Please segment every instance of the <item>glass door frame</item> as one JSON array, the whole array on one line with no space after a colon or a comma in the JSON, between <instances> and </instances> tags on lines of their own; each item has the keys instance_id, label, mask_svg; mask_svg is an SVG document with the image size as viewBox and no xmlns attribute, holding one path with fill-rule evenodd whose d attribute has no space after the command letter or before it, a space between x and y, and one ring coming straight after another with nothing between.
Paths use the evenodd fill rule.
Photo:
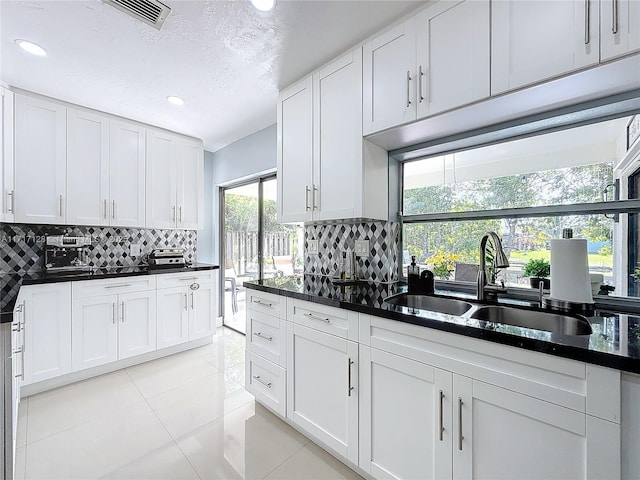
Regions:
<instances>
[{"instance_id":1,"label":"glass door frame","mask_svg":"<svg viewBox=\"0 0 640 480\"><path fill-rule=\"evenodd\" d=\"M225 283L223 274L226 267L226 240L225 217L225 194L228 190L257 183L258 185L258 225L257 258L258 280L264 279L264 264L263 260L264 254L264 207L263 202L264 198L263 187L263 183L267 181L276 180L277 176L276 172L261 175L238 182L226 184L219 189L219 224L220 240L219 244L220 254L220 258L225 264L223 268L221 265L221 278L219 291L220 299L220 310L222 314L222 325L246 336L246 332L241 332L225 323L225 311L226 307L225 302Z\"/></svg>"}]
</instances>

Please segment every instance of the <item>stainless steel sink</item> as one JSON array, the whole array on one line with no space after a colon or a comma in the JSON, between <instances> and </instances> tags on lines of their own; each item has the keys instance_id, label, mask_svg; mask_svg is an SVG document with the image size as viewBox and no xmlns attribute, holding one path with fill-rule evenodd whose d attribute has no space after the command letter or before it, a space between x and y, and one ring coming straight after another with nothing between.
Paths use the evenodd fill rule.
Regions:
<instances>
[{"instance_id":1,"label":"stainless steel sink","mask_svg":"<svg viewBox=\"0 0 640 480\"><path fill-rule=\"evenodd\" d=\"M410 308L427 310L447 314L460 316L472 308L473 304L460 300L424 295L418 295L405 293L401 293L389 297L384 300L388 304L406 307Z\"/></svg>"},{"instance_id":2,"label":"stainless steel sink","mask_svg":"<svg viewBox=\"0 0 640 480\"><path fill-rule=\"evenodd\" d=\"M585 317L573 316L528 310L502 306L481 306L469 315L470 318L532 329L547 331L555 334L571 336L580 335L589 335L593 332L589 322Z\"/></svg>"}]
</instances>

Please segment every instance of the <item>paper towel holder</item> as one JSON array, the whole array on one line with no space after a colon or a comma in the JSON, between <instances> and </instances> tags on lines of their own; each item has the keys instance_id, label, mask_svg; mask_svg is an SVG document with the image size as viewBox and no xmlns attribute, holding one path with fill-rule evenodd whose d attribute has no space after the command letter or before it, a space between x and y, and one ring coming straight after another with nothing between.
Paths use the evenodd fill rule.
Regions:
<instances>
[{"instance_id":1,"label":"paper towel holder","mask_svg":"<svg viewBox=\"0 0 640 480\"><path fill-rule=\"evenodd\" d=\"M587 303L575 302L564 300L554 299L548 295L542 296L542 307L546 309L576 314L581 314L587 316L594 316L595 312L595 302Z\"/></svg>"}]
</instances>

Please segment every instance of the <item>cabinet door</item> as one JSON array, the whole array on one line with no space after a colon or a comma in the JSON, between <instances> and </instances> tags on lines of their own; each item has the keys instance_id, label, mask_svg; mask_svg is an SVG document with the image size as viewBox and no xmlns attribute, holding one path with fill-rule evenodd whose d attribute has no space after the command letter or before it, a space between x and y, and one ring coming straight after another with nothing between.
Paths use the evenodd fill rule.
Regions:
<instances>
[{"instance_id":1,"label":"cabinet door","mask_svg":"<svg viewBox=\"0 0 640 480\"><path fill-rule=\"evenodd\" d=\"M176 287L157 290L157 347L158 349L182 343L187 341L189 332L188 326L189 315L188 290L184 287Z\"/></svg>"},{"instance_id":2,"label":"cabinet door","mask_svg":"<svg viewBox=\"0 0 640 480\"><path fill-rule=\"evenodd\" d=\"M358 48L314 74L314 109L316 116L314 127L314 167L313 182L319 189L315 200L318 210L314 212L314 219L322 220L352 218L359 217L358 211L362 211L362 173L363 167L362 112L362 49Z\"/></svg>"},{"instance_id":3,"label":"cabinet door","mask_svg":"<svg viewBox=\"0 0 640 480\"><path fill-rule=\"evenodd\" d=\"M176 179L175 144L176 136L156 130L148 129L147 134L146 192L146 227L171 229L176 227L177 210L176 199Z\"/></svg>"},{"instance_id":4,"label":"cabinet door","mask_svg":"<svg viewBox=\"0 0 640 480\"><path fill-rule=\"evenodd\" d=\"M0 221L13 222L15 217L14 178L14 104L13 93L0 86L0 147L1 151L0 172Z\"/></svg>"},{"instance_id":5,"label":"cabinet door","mask_svg":"<svg viewBox=\"0 0 640 480\"><path fill-rule=\"evenodd\" d=\"M358 344L335 336L292 323L288 323L287 376L287 417L297 425L320 440L338 453L354 463L358 463Z\"/></svg>"},{"instance_id":6,"label":"cabinet door","mask_svg":"<svg viewBox=\"0 0 640 480\"><path fill-rule=\"evenodd\" d=\"M416 85L415 67L416 63L415 24L415 19L410 19L364 45L363 61L364 65L363 98L363 130L365 135L404 123L416 119L416 103L415 99Z\"/></svg>"},{"instance_id":7,"label":"cabinet door","mask_svg":"<svg viewBox=\"0 0 640 480\"><path fill-rule=\"evenodd\" d=\"M15 221L25 223L65 224L66 168L66 107L51 102L15 94L15 206L16 210Z\"/></svg>"},{"instance_id":8,"label":"cabinet door","mask_svg":"<svg viewBox=\"0 0 640 480\"><path fill-rule=\"evenodd\" d=\"M565 74L599 62L599 18L596 1L576 0L555 1L550 0L524 0L492 2L491 79L491 91L492 95Z\"/></svg>"},{"instance_id":9,"label":"cabinet door","mask_svg":"<svg viewBox=\"0 0 640 480\"><path fill-rule=\"evenodd\" d=\"M217 282L204 285L200 283L198 289L194 290L190 288L187 288L189 304L189 340L205 337L210 337L215 334L215 318L217 310Z\"/></svg>"},{"instance_id":10,"label":"cabinet door","mask_svg":"<svg viewBox=\"0 0 640 480\"><path fill-rule=\"evenodd\" d=\"M490 93L490 15L489 0L465 0L457 2L440 2L418 14L416 18L417 58L417 82L418 86L417 99L417 117L420 118L489 97Z\"/></svg>"},{"instance_id":11,"label":"cabinet door","mask_svg":"<svg viewBox=\"0 0 640 480\"><path fill-rule=\"evenodd\" d=\"M277 128L278 210L280 223L312 221L312 211L315 191L312 180L313 140L313 116L312 77L310 76L281 92L277 108Z\"/></svg>"},{"instance_id":12,"label":"cabinet door","mask_svg":"<svg viewBox=\"0 0 640 480\"><path fill-rule=\"evenodd\" d=\"M56 377L71 371L71 286L70 282L22 287L20 292L23 297L23 313L25 321L24 330L24 385Z\"/></svg>"},{"instance_id":13,"label":"cabinet door","mask_svg":"<svg viewBox=\"0 0 640 480\"><path fill-rule=\"evenodd\" d=\"M606 60L635 51L640 50L640 1L636 0L601 0L600 4L601 60Z\"/></svg>"},{"instance_id":14,"label":"cabinet door","mask_svg":"<svg viewBox=\"0 0 640 480\"><path fill-rule=\"evenodd\" d=\"M435 479L451 477L451 455L452 437L450 428L452 407L451 390L452 374L412 360L375 349L360 346L360 467L376 478L409 479ZM402 399L397 398L402 391Z\"/></svg>"},{"instance_id":15,"label":"cabinet door","mask_svg":"<svg viewBox=\"0 0 640 480\"><path fill-rule=\"evenodd\" d=\"M141 227L145 225L145 180L146 130L143 126L117 119L110 119L110 191L109 219L111 225L134 227Z\"/></svg>"},{"instance_id":16,"label":"cabinet door","mask_svg":"<svg viewBox=\"0 0 640 480\"><path fill-rule=\"evenodd\" d=\"M548 402L461 376L455 375L453 379L454 393L453 434L453 479L487 478L500 479L542 478L547 479L588 479L587 468L586 415Z\"/></svg>"},{"instance_id":17,"label":"cabinet door","mask_svg":"<svg viewBox=\"0 0 640 480\"><path fill-rule=\"evenodd\" d=\"M156 291L143 291L118 295L119 318L118 335L118 360L156 350Z\"/></svg>"},{"instance_id":18,"label":"cabinet door","mask_svg":"<svg viewBox=\"0 0 640 480\"><path fill-rule=\"evenodd\" d=\"M73 370L76 371L105 364L117 360L118 348L118 300L117 295L104 295L102 296L73 299L72 326L72 358Z\"/></svg>"},{"instance_id":19,"label":"cabinet door","mask_svg":"<svg viewBox=\"0 0 640 480\"><path fill-rule=\"evenodd\" d=\"M177 227L184 229L196 229L201 228L203 220L204 185L203 176L204 162L203 157L204 153L202 144L194 140L178 138L176 146L177 150L177 163Z\"/></svg>"},{"instance_id":20,"label":"cabinet door","mask_svg":"<svg viewBox=\"0 0 640 480\"><path fill-rule=\"evenodd\" d=\"M109 192L109 120L106 116L81 110L69 108L67 112L67 223L74 225L93 225L100 226L109 224L108 214Z\"/></svg>"}]
</instances>

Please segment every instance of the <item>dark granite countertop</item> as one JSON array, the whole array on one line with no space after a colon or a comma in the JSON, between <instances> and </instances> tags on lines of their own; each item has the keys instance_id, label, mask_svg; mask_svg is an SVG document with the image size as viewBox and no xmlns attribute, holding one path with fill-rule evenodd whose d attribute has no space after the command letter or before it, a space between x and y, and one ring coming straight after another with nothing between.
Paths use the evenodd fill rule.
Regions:
<instances>
[{"instance_id":1,"label":"dark granite countertop","mask_svg":"<svg viewBox=\"0 0 640 480\"><path fill-rule=\"evenodd\" d=\"M327 276L305 275L301 277L286 277L244 282L245 287L266 292L300 299L436 329L539 352L577 360L616 369L640 374L640 315L597 309L594 315L588 318L593 331L592 335L564 336L543 331L434 312L387 304L383 300L389 296L407 290L403 284L384 284L369 282L362 282L352 286L335 286ZM534 302L506 299L498 303L523 308L535 308ZM437 294L446 293L442 296L453 296L452 292L441 292L437 290ZM454 296L470 299L469 295L460 294Z\"/></svg>"},{"instance_id":2,"label":"dark granite countertop","mask_svg":"<svg viewBox=\"0 0 640 480\"><path fill-rule=\"evenodd\" d=\"M219 268L219 266L201 263L194 263L184 267L174 267L150 268L145 265L122 267L106 267L98 268L90 272L85 272L70 274L49 274L45 271L38 271L22 273L9 273L0 275L0 291L2 296L0 300L0 323L12 322L13 316L13 310L20 286L75 281L94 280L132 276L175 273L210 270Z\"/></svg>"}]
</instances>

